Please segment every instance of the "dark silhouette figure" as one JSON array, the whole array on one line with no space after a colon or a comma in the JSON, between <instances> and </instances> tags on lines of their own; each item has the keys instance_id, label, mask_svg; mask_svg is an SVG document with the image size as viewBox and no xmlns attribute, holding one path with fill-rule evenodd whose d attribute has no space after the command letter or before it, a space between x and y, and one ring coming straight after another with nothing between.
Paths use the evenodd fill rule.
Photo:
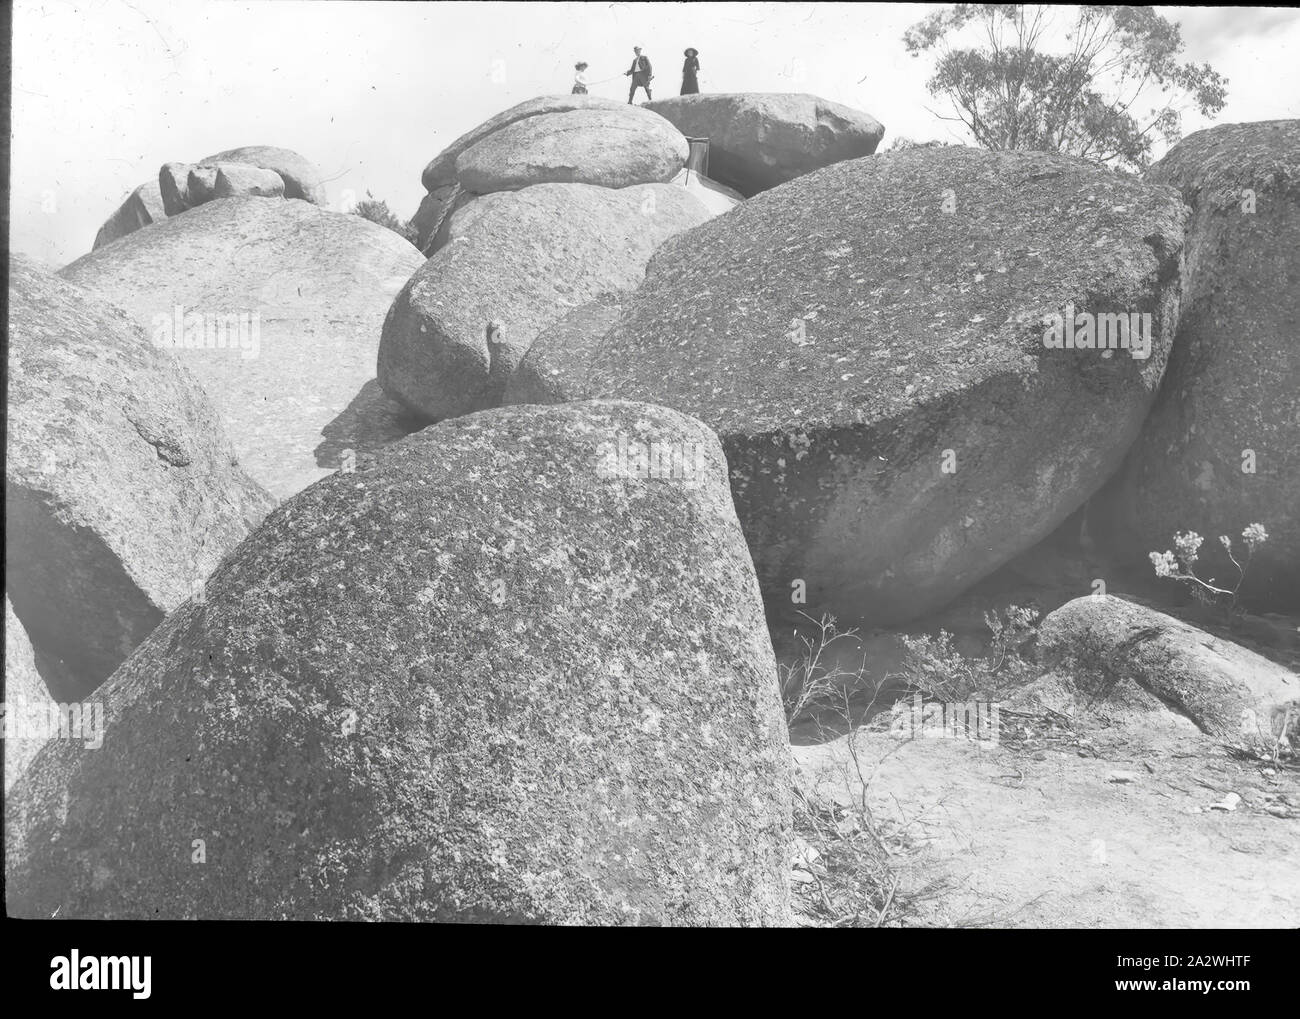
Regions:
<instances>
[{"instance_id":1,"label":"dark silhouette figure","mask_svg":"<svg viewBox=\"0 0 1300 1019\"><path fill-rule=\"evenodd\" d=\"M642 55L641 49L638 45L634 50L634 59L630 69L625 72L625 76L631 76L631 82L628 103L632 105L637 88L644 88L648 102L652 99L650 84L653 78L651 63L648 57Z\"/></svg>"},{"instance_id":2,"label":"dark silhouette figure","mask_svg":"<svg viewBox=\"0 0 1300 1019\"><path fill-rule=\"evenodd\" d=\"M698 59L698 50L688 47L685 51L685 60L682 71L681 95L699 94L698 73L700 66Z\"/></svg>"}]
</instances>

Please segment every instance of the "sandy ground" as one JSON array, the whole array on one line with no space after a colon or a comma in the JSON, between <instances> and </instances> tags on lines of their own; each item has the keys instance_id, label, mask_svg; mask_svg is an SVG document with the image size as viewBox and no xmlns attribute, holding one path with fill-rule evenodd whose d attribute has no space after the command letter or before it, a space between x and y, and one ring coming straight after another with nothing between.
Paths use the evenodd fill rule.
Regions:
<instances>
[{"instance_id":1,"label":"sandy ground","mask_svg":"<svg viewBox=\"0 0 1300 1019\"><path fill-rule=\"evenodd\" d=\"M1235 760L1211 740L1199 735L1112 728L1085 732L1077 739L981 744L967 739L903 738L864 730L822 744L793 747L803 789L848 805L863 789L847 741L854 739L872 813L892 853L901 896L915 896L922 925L1023 927L1198 928L1294 927L1300 924L1300 770ZM1230 792L1242 799L1233 811L1210 809ZM1129 772L1129 781L1112 781L1114 772Z\"/></svg>"}]
</instances>

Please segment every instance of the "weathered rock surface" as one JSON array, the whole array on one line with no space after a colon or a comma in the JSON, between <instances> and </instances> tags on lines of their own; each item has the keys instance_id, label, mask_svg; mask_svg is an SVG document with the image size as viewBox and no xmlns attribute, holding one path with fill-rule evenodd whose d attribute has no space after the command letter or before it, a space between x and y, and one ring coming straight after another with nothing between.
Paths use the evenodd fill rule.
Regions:
<instances>
[{"instance_id":1,"label":"weathered rock surface","mask_svg":"<svg viewBox=\"0 0 1300 1019\"><path fill-rule=\"evenodd\" d=\"M607 295L575 309L553 323L537 337L506 384L504 404L555 404L584 399L585 378L592 355L605 333L617 320L621 307L616 295Z\"/></svg>"},{"instance_id":2,"label":"weathered rock surface","mask_svg":"<svg viewBox=\"0 0 1300 1019\"><path fill-rule=\"evenodd\" d=\"M211 200L215 197L215 189L219 166L195 166L190 168L187 177L186 197L191 208ZM281 193L284 188L281 181Z\"/></svg>"},{"instance_id":3,"label":"weathered rock surface","mask_svg":"<svg viewBox=\"0 0 1300 1019\"><path fill-rule=\"evenodd\" d=\"M521 103L493 117L456 139L428 164L422 174L422 182L429 193L456 181L456 161L462 153L497 131L523 120L548 114L598 110L611 111L624 111L627 105L618 101L590 95L540 96Z\"/></svg>"},{"instance_id":4,"label":"weathered rock surface","mask_svg":"<svg viewBox=\"0 0 1300 1019\"><path fill-rule=\"evenodd\" d=\"M438 225L453 211L446 207L455 200L462 190L457 182L456 164L460 155L499 130L528 119L555 113L566 113L574 111L626 111L626 103L589 95L540 96L519 104L489 119L455 140L428 164L422 174L422 180L427 192L413 220L417 230L417 244L426 255L432 255L440 244L432 244Z\"/></svg>"},{"instance_id":5,"label":"weathered rock surface","mask_svg":"<svg viewBox=\"0 0 1300 1019\"><path fill-rule=\"evenodd\" d=\"M663 118L635 106L625 105L618 109L581 110L526 118L495 131L460 154L455 162L457 183L477 195L547 183L580 183L615 188L636 184L669 182L683 167L688 149L685 138Z\"/></svg>"},{"instance_id":6,"label":"weathered rock surface","mask_svg":"<svg viewBox=\"0 0 1300 1019\"><path fill-rule=\"evenodd\" d=\"M1147 180L1177 187L1193 211L1187 234L1186 290L1178 335L1160 396L1130 456L1121 482L1114 486L1112 533L1126 535L1127 553L1136 559L1172 547L1173 533L1192 530L1206 538L1198 571L1233 586L1238 574L1218 544L1219 535L1229 535L1240 558L1243 528L1261 522L1269 535L1249 566L1244 593L1260 604L1288 608L1300 605L1300 331L1300 119L1219 126L1188 136L1147 173Z\"/></svg>"},{"instance_id":7,"label":"weathered rock surface","mask_svg":"<svg viewBox=\"0 0 1300 1019\"><path fill-rule=\"evenodd\" d=\"M1300 676L1244 647L1213 636L1171 616L1120 598L1088 595L1074 600L1046 616L1038 633L1039 656L1055 673L1068 701L1077 707L1087 704L1090 711L1108 710L1122 720L1135 713L1144 721L1165 712L1180 716L1207 734L1237 740L1243 733L1243 720L1249 720L1250 731L1266 738L1287 705L1300 700Z\"/></svg>"},{"instance_id":8,"label":"weathered rock surface","mask_svg":"<svg viewBox=\"0 0 1300 1019\"><path fill-rule=\"evenodd\" d=\"M223 152L195 164L172 162L163 165L156 178L140 186L98 232L92 250L146 226L218 198L243 196L300 198L318 205L327 205L327 197L318 170L298 154L288 150L262 146L253 146ZM225 181L218 186L219 171L224 171Z\"/></svg>"},{"instance_id":9,"label":"weathered rock surface","mask_svg":"<svg viewBox=\"0 0 1300 1019\"><path fill-rule=\"evenodd\" d=\"M246 146L217 153L200 161L204 165L235 163L258 167L275 173L284 181L284 197L304 200L319 206L328 205L328 198L319 170L301 155L291 150L270 146Z\"/></svg>"},{"instance_id":10,"label":"weathered rock surface","mask_svg":"<svg viewBox=\"0 0 1300 1019\"><path fill-rule=\"evenodd\" d=\"M279 175L269 170L237 164L223 164L218 166L211 197L217 199L242 196L259 197L284 197L285 183Z\"/></svg>"},{"instance_id":11,"label":"weathered rock surface","mask_svg":"<svg viewBox=\"0 0 1300 1019\"><path fill-rule=\"evenodd\" d=\"M160 343L172 342L172 352L193 372L221 414L244 468L273 494L284 498L341 466L335 453L351 447L357 453L406 430L383 427L348 411L373 376L381 326L394 296L423 260L415 248L398 235L359 217L324 210L303 202L244 197L212 201L105 250L91 253L61 270L63 277L100 293L130 311ZM316 452L325 439L331 452L327 458Z\"/></svg>"},{"instance_id":12,"label":"weathered rock surface","mask_svg":"<svg viewBox=\"0 0 1300 1019\"><path fill-rule=\"evenodd\" d=\"M319 918L592 924L788 924L791 765L772 654L749 556L731 506L722 451L706 428L669 410L627 404L504 409L442 423L394 445L354 473L326 479L279 507L210 580L206 606L187 605L171 615L104 689L113 718L103 748L91 754L56 745L13 791L6 806L8 911L19 916ZM699 450L694 480L601 478L599 467L619 439ZM189 862L194 838L206 839L206 865Z\"/></svg>"},{"instance_id":13,"label":"weathered rock surface","mask_svg":"<svg viewBox=\"0 0 1300 1019\"><path fill-rule=\"evenodd\" d=\"M429 418L446 418L501 404L507 380L539 333L557 318L603 294L631 291L642 281L647 261L660 242L709 218L703 206L682 189L663 183L612 189L579 184L544 184L514 192L501 192L476 199L451 216L448 242L420 267L394 301L384 325L378 360L378 379L384 390L414 411Z\"/></svg>"},{"instance_id":14,"label":"weathered rock surface","mask_svg":"<svg viewBox=\"0 0 1300 1019\"><path fill-rule=\"evenodd\" d=\"M644 107L666 118L685 136L710 138L708 176L748 197L815 170L843 161L873 154L884 133L883 125L866 113L812 95L777 93L732 93L674 97L646 103Z\"/></svg>"},{"instance_id":15,"label":"weathered rock surface","mask_svg":"<svg viewBox=\"0 0 1300 1019\"><path fill-rule=\"evenodd\" d=\"M773 613L790 612L792 585L806 583L807 605L874 626L915 617L941 605L1053 530L1117 468L1153 399L1176 320L1183 208L1177 194L1064 157L1031 153L993 153L956 147L862 159L829 167L747 202L663 246L595 354L588 393L664 404L700 418L719 432L729 456L737 506ZM1045 348L1044 316L1070 314L1150 313L1150 357L1138 360L1127 350Z\"/></svg>"},{"instance_id":16,"label":"weathered rock surface","mask_svg":"<svg viewBox=\"0 0 1300 1019\"><path fill-rule=\"evenodd\" d=\"M448 184L440 187L435 191L425 195L411 220L411 225L415 228L417 235L417 245L428 258L433 252L428 244L444 217L444 209L450 197L456 191L456 185Z\"/></svg>"},{"instance_id":17,"label":"weathered rock surface","mask_svg":"<svg viewBox=\"0 0 1300 1019\"><path fill-rule=\"evenodd\" d=\"M260 520L273 501L239 469L215 411L195 382L168 354L153 347L137 324L117 308L16 256L11 264L7 492L7 593L33 644L60 656L81 681L83 695L100 683ZM123 249L134 243L134 235L120 240Z\"/></svg>"},{"instance_id":18,"label":"weathered rock surface","mask_svg":"<svg viewBox=\"0 0 1300 1019\"><path fill-rule=\"evenodd\" d=\"M97 233L92 251L134 231L166 218L166 213L158 180L154 179L137 187L113 215L103 225Z\"/></svg>"},{"instance_id":19,"label":"weathered rock surface","mask_svg":"<svg viewBox=\"0 0 1300 1019\"><path fill-rule=\"evenodd\" d=\"M165 164L160 171L160 186L168 215L175 215L216 199L242 196L247 197L286 197L286 181L276 172L256 166L235 162L192 165L176 163Z\"/></svg>"},{"instance_id":20,"label":"weathered rock surface","mask_svg":"<svg viewBox=\"0 0 1300 1019\"><path fill-rule=\"evenodd\" d=\"M191 200L189 192L189 182L190 174L194 167L190 164L175 162L164 163L159 171L158 182L166 216L175 216L189 209L193 205L198 203Z\"/></svg>"},{"instance_id":21,"label":"weathered rock surface","mask_svg":"<svg viewBox=\"0 0 1300 1019\"><path fill-rule=\"evenodd\" d=\"M4 700L6 715L24 720L45 711L55 702L38 672L31 643L13 611L10 599L5 597L5 679ZM6 733L4 743L4 787L6 795L47 741L36 728Z\"/></svg>"}]
</instances>

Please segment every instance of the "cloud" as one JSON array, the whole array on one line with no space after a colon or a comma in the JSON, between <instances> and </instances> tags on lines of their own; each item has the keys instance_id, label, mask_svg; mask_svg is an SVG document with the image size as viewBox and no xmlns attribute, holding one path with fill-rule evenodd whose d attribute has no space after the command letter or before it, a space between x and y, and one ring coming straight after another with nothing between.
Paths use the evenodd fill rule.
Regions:
<instances>
[{"instance_id":1,"label":"cloud","mask_svg":"<svg viewBox=\"0 0 1300 1019\"><path fill-rule=\"evenodd\" d=\"M1287 26L1300 24L1300 10L1280 8L1179 8L1160 10L1163 15L1178 23L1189 52L1195 53L1198 60L1210 60L1228 45L1252 38L1262 39Z\"/></svg>"}]
</instances>

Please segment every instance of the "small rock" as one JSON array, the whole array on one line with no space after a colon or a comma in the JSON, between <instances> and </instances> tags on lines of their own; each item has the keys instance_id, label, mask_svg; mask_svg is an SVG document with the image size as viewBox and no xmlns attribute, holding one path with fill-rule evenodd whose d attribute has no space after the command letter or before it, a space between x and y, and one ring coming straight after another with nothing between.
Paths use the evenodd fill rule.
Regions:
<instances>
[{"instance_id":1,"label":"small rock","mask_svg":"<svg viewBox=\"0 0 1300 1019\"><path fill-rule=\"evenodd\" d=\"M1111 771L1107 777L1107 781L1112 783L1125 784L1133 782L1138 778L1137 774L1130 771Z\"/></svg>"}]
</instances>

